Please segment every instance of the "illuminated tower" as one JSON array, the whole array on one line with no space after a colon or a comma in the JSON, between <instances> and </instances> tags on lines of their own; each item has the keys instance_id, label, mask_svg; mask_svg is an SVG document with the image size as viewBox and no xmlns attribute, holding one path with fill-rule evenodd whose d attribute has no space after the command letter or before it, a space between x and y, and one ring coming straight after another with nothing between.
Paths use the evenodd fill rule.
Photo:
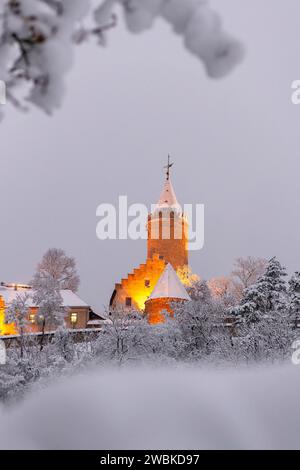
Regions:
<instances>
[{"instance_id":1,"label":"illuminated tower","mask_svg":"<svg viewBox=\"0 0 300 470\"><path fill-rule=\"evenodd\" d=\"M158 202L153 211L148 217L148 231L147 258L151 258L156 254L167 263L171 263L175 270L184 266L188 265L188 222L176 197L170 178L170 169L172 165L168 157L168 163L166 167L166 178L163 189Z\"/></svg>"},{"instance_id":2,"label":"illuminated tower","mask_svg":"<svg viewBox=\"0 0 300 470\"><path fill-rule=\"evenodd\" d=\"M148 218L148 231L147 254L146 261L130 272L126 277L122 278L120 282L116 284L110 300L110 308L121 308L136 309L141 311L145 311L145 303L150 296L158 281L169 263L175 271L183 267L188 265L188 222L177 200L170 178L170 169L172 165L168 157L168 163L166 167L166 177L161 195L157 204ZM167 300L165 295L162 299L152 299L148 306L149 322L154 323L160 320L160 310L161 304L166 305Z\"/></svg>"}]
</instances>

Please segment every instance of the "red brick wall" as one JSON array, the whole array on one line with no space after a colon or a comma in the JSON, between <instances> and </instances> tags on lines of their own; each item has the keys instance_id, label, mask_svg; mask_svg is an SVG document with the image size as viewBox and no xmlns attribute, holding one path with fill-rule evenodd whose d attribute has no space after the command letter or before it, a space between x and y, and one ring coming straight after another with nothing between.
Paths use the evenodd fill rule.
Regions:
<instances>
[{"instance_id":1,"label":"red brick wall","mask_svg":"<svg viewBox=\"0 0 300 470\"><path fill-rule=\"evenodd\" d=\"M185 302L184 300L173 298L159 298L157 299L151 299L146 302L145 307L145 313L147 314L149 323L154 324L161 323L165 321L163 313L166 310L172 318L174 312L171 307L172 304Z\"/></svg>"}]
</instances>

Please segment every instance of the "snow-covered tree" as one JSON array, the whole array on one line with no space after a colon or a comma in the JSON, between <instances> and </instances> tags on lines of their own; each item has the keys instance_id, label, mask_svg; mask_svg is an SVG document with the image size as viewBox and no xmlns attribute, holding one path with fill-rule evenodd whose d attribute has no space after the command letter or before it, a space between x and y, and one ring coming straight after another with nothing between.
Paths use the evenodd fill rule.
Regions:
<instances>
[{"instance_id":1,"label":"snow-covered tree","mask_svg":"<svg viewBox=\"0 0 300 470\"><path fill-rule=\"evenodd\" d=\"M23 357L24 351L24 344L26 327L28 326L29 322L29 317L30 309L28 303L29 296L26 292L22 294L18 294L14 300L10 303L8 307L5 311L5 322L9 324L13 323L20 337L20 351L21 357Z\"/></svg>"},{"instance_id":2,"label":"snow-covered tree","mask_svg":"<svg viewBox=\"0 0 300 470\"><path fill-rule=\"evenodd\" d=\"M62 249L50 248L44 255L41 261L38 265L37 272L45 272L49 274L58 282L60 289L69 289L76 293L78 289L80 281L76 268L76 262L74 258L67 256L65 252Z\"/></svg>"},{"instance_id":3,"label":"snow-covered tree","mask_svg":"<svg viewBox=\"0 0 300 470\"><path fill-rule=\"evenodd\" d=\"M156 19L161 18L170 24L174 32L181 36L187 49L202 61L209 76L216 78L226 75L241 61L244 52L240 43L224 31L220 17L209 6L206 0L109 0L93 2L89 0L2 0L0 7L0 79L5 81L7 86L7 99L20 109L27 110L30 103L50 114L62 105L65 86L65 76L72 66L73 58L73 46L95 37L100 45L106 44L106 32L116 25L118 8L122 10L128 30L134 33L139 33L153 26Z\"/></svg>"},{"instance_id":4,"label":"snow-covered tree","mask_svg":"<svg viewBox=\"0 0 300 470\"><path fill-rule=\"evenodd\" d=\"M163 362L163 363L182 359L184 356L185 346L185 342L182 334L182 330L178 321L176 309L179 304L175 303L171 306L175 314L171 316L167 310L160 313L164 316L164 322L155 324L149 326L149 332L147 336L147 348L148 354L152 361L159 362Z\"/></svg>"},{"instance_id":5,"label":"snow-covered tree","mask_svg":"<svg viewBox=\"0 0 300 470\"><path fill-rule=\"evenodd\" d=\"M261 319L262 315L272 312L283 310L286 304L286 286L284 278L286 275L285 268L283 268L278 260L274 257L268 262L264 273L255 284L251 285L245 292L243 297L239 305L230 310L233 314L244 317L249 322L255 322Z\"/></svg>"},{"instance_id":6,"label":"snow-covered tree","mask_svg":"<svg viewBox=\"0 0 300 470\"><path fill-rule=\"evenodd\" d=\"M23 376L20 370L18 370L17 364L10 361L5 365L0 367L0 403L5 401L11 398L16 393L16 389L21 385L25 385L25 381Z\"/></svg>"},{"instance_id":7,"label":"snow-covered tree","mask_svg":"<svg viewBox=\"0 0 300 470\"><path fill-rule=\"evenodd\" d=\"M293 320L296 322L300 319L300 272L295 272L288 282L288 305L290 314Z\"/></svg>"},{"instance_id":8,"label":"snow-covered tree","mask_svg":"<svg viewBox=\"0 0 300 470\"><path fill-rule=\"evenodd\" d=\"M291 353L291 347L294 340L298 337L297 333L291 326L288 313L283 309L278 311L271 311L259 317L259 321L253 322L242 321L237 325L236 332L234 339L234 354L241 361L253 362L266 361L275 361L285 359L289 357Z\"/></svg>"},{"instance_id":9,"label":"snow-covered tree","mask_svg":"<svg viewBox=\"0 0 300 470\"><path fill-rule=\"evenodd\" d=\"M72 334L63 324L56 329L51 345L56 352L58 352L58 355L70 363L74 357L74 344Z\"/></svg>"},{"instance_id":10,"label":"snow-covered tree","mask_svg":"<svg viewBox=\"0 0 300 470\"><path fill-rule=\"evenodd\" d=\"M32 282L33 291L33 300L38 307L37 319L40 323L42 327L41 346L41 351L43 347L45 333L45 329L54 329L63 324L66 311L62 306L63 302L60 293L60 286L58 281L50 274L44 271L38 271L35 275Z\"/></svg>"},{"instance_id":11,"label":"snow-covered tree","mask_svg":"<svg viewBox=\"0 0 300 470\"><path fill-rule=\"evenodd\" d=\"M180 306L176 310L176 315L175 317L179 324L182 333L182 337L185 343L185 355L192 359L204 359L212 355L220 357L226 357L226 351L230 345L230 332L226 325L225 310L221 304L216 302L208 303L203 303L201 300L189 302Z\"/></svg>"},{"instance_id":12,"label":"snow-covered tree","mask_svg":"<svg viewBox=\"0 0 300 470\"><path fill-rule=\"evenodd\" d=\"M191 285L187 287L187 291L190 296L192 300L198 300L204 303L208 303L212 301L212 296L206 280L200 279L191 284Z\"/></svg>"},{"instance_id":13,"label":"snow-covered tree","mask_svg":"<svg viewBox=\"0 0 300 470\"><path fill-rule=\"evenodd\" d=\"M129 360L136 360L138 357L146 354L147 337L149 330L149 326L146 319L138 312L133 310L129 311L126 309L118 308L120 309L112 309L109 314L109 319L106 325L103 326L102 331L97 341L97 354L104 360L111 360L121 364Z\"/></svg>"}]
</instances>

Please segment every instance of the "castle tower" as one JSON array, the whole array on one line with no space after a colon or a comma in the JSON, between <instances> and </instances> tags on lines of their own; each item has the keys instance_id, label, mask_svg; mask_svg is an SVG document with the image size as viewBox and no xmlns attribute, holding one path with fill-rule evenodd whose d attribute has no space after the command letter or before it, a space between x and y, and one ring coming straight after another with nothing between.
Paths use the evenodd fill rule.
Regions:
<instances>
[{"instance_id":1,"label":"castle tower","mask_svg":"<svg viewBox=\"0 0 300 470\"><path fill-rule=\"evenodd\" d=\"M147 257L151 259L155 253L167 263L171 263L175 270L188 264L188 222L176 197L170 177L170 169L172 165L168 159L166 177L163 189L158 202L152 213L148 217L148 230Z\"/></svg>"},{"instance_id":2,"label":"castle tower","mask_svg":"<svg viewBox=\"0 0 300 470\"><path fill-rule=\"evenodd\" d=\"M147 257L146 261L130 272L126 277L122 278L120 282L116 284L110 300L110 309L119 308L134 309L143 312L145 308L145 303L149 298L166 267L169 263L179 283L180 282L175 272L178 268L188 265L188 222L176 197L170 178L170 169L172 165L168 157L168 163L166 167L166 177L161 195L157 204L148 218L148 230ZM165 306L169 302L165 296L164 300L158 299L152 299L148 306L148 312L154 312L149 314L150 323L160 321L159 309L162 303Z\"/></svg>"}]
</instances>

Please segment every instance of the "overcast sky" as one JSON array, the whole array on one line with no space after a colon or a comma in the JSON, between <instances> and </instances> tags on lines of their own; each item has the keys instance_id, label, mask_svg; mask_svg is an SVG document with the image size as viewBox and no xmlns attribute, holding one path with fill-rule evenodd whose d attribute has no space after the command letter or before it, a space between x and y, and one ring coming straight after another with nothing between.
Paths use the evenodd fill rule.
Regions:
<instances>
[{"instance_id":1,"label":"overcast sky","mask_svg":"<svg viewBox=\"0 0 300 470\"><path fill-rule=\"evenodd\" d=\"M155 203L161 190L164 176L162 169L169 151L174 159L173 184L180 203L205 203L205 249L191 253L190 259L193 270L205 278L226 275L230 272L234 258L247 255L269 257L276 256L292 271L300 268L299 244L300 236L299 174L300 106L291 105L291 81L300 78L299 24L300 4L298 0L213 0L212 5L222 14L226 29L244 42L247 52L245 62L227 78L217 82L207 78L201 63L184 49L180 39L171 32L169 26L159 21L151 31L134 37L121 24L111 33L108 47L104 49L91 44L78 48L74 67L67 80L67 93L63 107L51 119L38 110L24 116L8 106L5 120L0 126L1 208L0 280L25 282L30 279L37 263L48 247L60 247L77 259L81 282L80 295L99 310L108 302L115 283L146 259L146 245L144 241L99 241L96 237L96 208L102 202L117 203L119 194L127 194L130 202Z\"/></svg>"}]
</instances>

